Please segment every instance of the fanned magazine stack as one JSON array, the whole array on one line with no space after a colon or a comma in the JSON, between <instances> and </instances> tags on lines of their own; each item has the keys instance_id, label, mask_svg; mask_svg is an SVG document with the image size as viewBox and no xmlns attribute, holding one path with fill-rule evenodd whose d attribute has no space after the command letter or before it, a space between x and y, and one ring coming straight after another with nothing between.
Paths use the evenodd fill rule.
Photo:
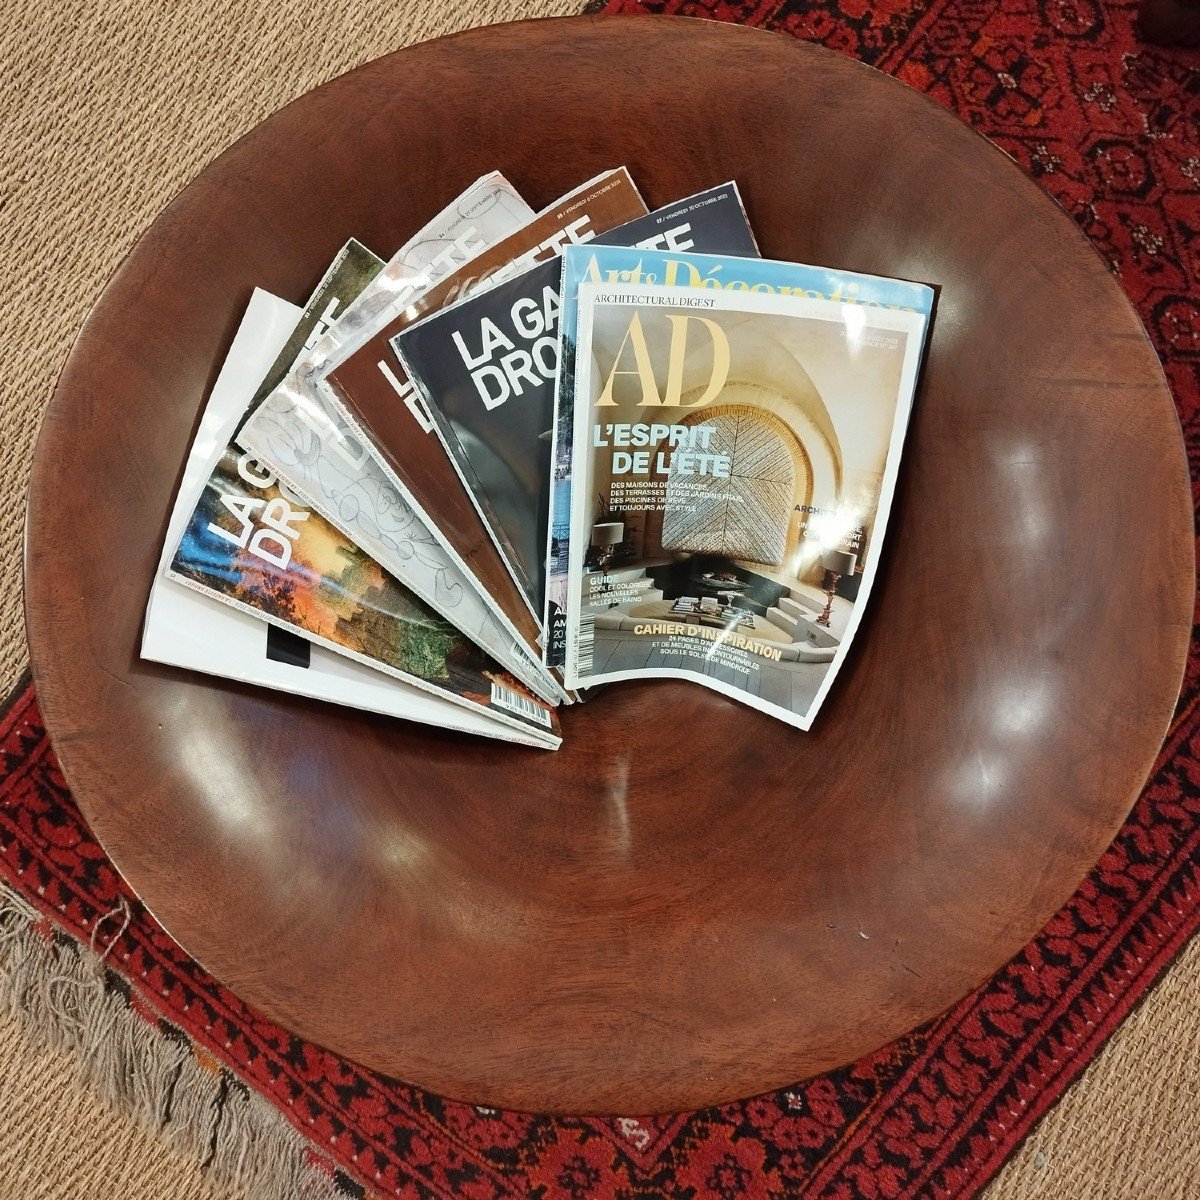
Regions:
<instances>
[{"instance_id":1,"label":"fanned magazine stack","mask_svg":"<svg viewBox=\"0 0 1200 1200\"><path fill-rule=\"evenodd\" d=\"M386 261L354 239L345 244L302 306L255 289L203 412L176 498L144 622L143 658L448 729L552 750L562 743L559 712L602 684L649 678L689 679L804 730L809 728L852 642L876 573L935 296L925 284L761 258L737 185L731 181L651 211L624 167L603 173L536 213L499 172L476 181Z\"/></svg>"}]
</instances>

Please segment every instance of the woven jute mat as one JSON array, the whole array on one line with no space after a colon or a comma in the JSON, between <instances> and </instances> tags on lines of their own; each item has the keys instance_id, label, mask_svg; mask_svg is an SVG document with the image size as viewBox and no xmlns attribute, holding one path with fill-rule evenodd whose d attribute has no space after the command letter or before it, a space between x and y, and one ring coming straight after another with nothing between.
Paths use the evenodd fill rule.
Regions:
<instances>
[{"instance_id":1,"label":"woven jute mat","mask_svg":"<svg viewBox=\"0 0 1200 1200\"><path fill-rule=\"evenodd\" d=\"M0 27L0 238L7 283L0 321L5 370L0 375L0 685L5 694L27 665L19 591L24 491L40 416L76 330L114 267L162 207L220 151L282 104L343 71L403 45L475 24L577 11L583 0L476 0L450 8L425 0L333 6L313 0L279 0L269 5L247 5L238 0L180 0L167 6L142 1L18 0ZM1192 946L987 1190L989 1200L1023 1197L1193 1197L1200 1174L1200 944ZM0 1016L0 1194L32 1200L77 1196L217 1200L219 1193L191 1160L174 1154L122 1112L109 1110L78 1080L70 1054L37 1044L12 1015ZM79 496L80 520L87 520L87 496Z\"/></svg>"}]
</instances>

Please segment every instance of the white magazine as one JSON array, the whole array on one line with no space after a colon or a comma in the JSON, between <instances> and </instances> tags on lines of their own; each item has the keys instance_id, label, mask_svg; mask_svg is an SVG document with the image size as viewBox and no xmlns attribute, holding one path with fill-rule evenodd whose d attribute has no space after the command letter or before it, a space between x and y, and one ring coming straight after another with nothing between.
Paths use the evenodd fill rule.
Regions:
<instances>
[{"instance_id":1,"label":"white magazine","mask_svg":"<svg viewBox=\"0 0 1200 1200\"><path fill-rule=\"evenodd\" d=\"M256 288L206 406L184 470L146 612L141 652L143 658L224 678L467 733L542 746L551 743L522 733L313 643L307 668L267 656L268 623L240 610L217 602L164 575L168 560L195 507L198 495L261 380L285 345L302 309Z\"/></svg>"}]
</instances>

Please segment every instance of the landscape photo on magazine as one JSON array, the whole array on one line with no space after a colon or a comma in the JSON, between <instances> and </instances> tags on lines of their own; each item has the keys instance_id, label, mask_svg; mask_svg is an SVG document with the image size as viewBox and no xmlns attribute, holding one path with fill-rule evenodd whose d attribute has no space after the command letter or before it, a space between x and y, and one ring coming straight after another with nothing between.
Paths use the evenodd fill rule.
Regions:
<instances>
[{"instance_id":1,"label":"landscape photo on magazine","mask_svg":"<svg viewBox=\"0 0 1200 1200\"><path fill-rule=\"evenodd\" d=\"M520 731L487 714L408 683L268 621L260 615L224 602L167 574L173 553L193 515L194 507L239 420L266 379L292 361L305 329L353 290L353 280L332 286L340 268L325 277L304 310L256 287L202 414L169 518L166 538L146 609L140 652L142 658L200 673L474 735L539 746L546 745L542 735Z\"/></svg>"},{"instance_id":2,"label":"landscape photo on magazine","mask_svg":"<svg viewBox=\"0 0 1200 1200\"><path fill-rule=\"evenodd\" d=\"M556 714L446 620L401 585L339 531L277 484L276 477L248 454L230 446L214 468L172 559L169 576L376 668L456 702L485 710L496 720L558 738Z\"/></svg>"},{"instance_id":3,"label":"landscape photo on magazine","mask_svg":"<svg viewBox=\"0 0 1200 1200\"><path fill-rule=\"evenodd\" d=\"M722 262L726 284L742 275L743 290L603 282L606 270L631 261L626 250L568 251L572 263L592 261L600 281L579 283L575 329L564 328L564 362L574 370L574 420L568 585L566 685L660 676L689 677L804 729L810 725L861 618L882 542L932 300L930 288L878 280L874 286L897 301L893 306L859 303L853 276L815 281L790 264L693 256L692 263Z\"/></svg>"}]
</instances>

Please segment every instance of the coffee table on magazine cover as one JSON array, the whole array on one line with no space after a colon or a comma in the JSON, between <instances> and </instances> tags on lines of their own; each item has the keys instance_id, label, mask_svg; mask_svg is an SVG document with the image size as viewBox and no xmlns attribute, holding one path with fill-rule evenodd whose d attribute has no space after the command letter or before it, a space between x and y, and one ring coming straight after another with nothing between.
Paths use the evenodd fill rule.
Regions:
<instances>
[{"instance_id":1,"label":"coffee table on magazine cover","mask_svg":"<svg viewBox=\"0 0 1200 1200\"><path fill-rule=\"evenodd\" d=\"M1190 625L1193 579L1189 492L1179 428L1161 370L1121 289L1071 221L1003 155L940 108L891 79L817 47L743 28L643 18L535 22L473 31L376 61L286 107L217 160L162 214L111 280L67 360L35 455L28 521L27 618L40 704L79 803L121 871L168 930L225 984L298 1033L381 1070L458 1098L526 1109L639 1112L696 1106L766 1090L857 1057L944 1009L1015 953L1068 896L1118 828L1146 776L1176 698ZM138 661L140 622L175 486L198 413L254 284L298 301L349 234L387 253L473 178L499 166L535 205L624 162L653 205L736 177L766 255L935 282L942 291L880 578L855 649L810 735L691 685L615 685L565 716L566 745L557 755L498 745L181 673Z\"/></svg>"}]
</instances>

